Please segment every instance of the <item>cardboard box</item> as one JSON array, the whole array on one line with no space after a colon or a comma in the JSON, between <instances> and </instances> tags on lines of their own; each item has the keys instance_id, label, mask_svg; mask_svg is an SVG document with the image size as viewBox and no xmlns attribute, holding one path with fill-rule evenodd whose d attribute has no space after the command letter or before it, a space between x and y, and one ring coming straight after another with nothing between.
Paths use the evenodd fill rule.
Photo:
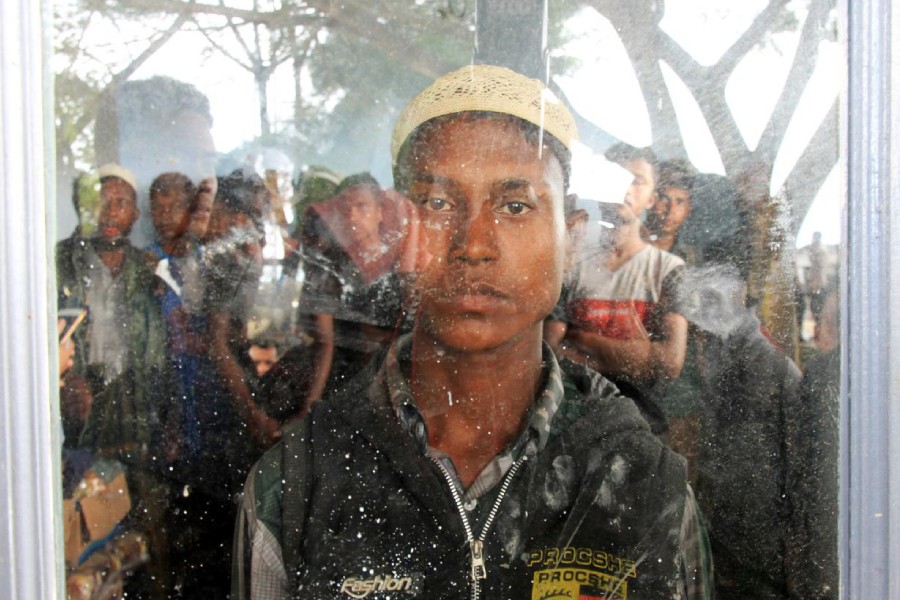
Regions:
<instances>
[{"instance_id":1,"label":"cardboard box","mask_svg":"<svg viewBox=\"0 0 900 600\"><path fill-rule=\"evenodd\" d=\"M65 558L67 563L74 566L86 547L92 542L106 537L131 509L131 502L124 474L120 474L109 483L79 500L69 499L63 501L64 515Z\"/></svg>"},{"instance_id":2,"label":"cardboard box","mask_svg":"<svg viewBox=\"0 0 900 600\"><path fill-rule=\"evenodd\" d=\"M63 516L64 532L65 560L68 565L75 565L78 558L87 542L83 541L81 514L76 501L71 499L63 499Z\"/></svg>"}]
</instances>

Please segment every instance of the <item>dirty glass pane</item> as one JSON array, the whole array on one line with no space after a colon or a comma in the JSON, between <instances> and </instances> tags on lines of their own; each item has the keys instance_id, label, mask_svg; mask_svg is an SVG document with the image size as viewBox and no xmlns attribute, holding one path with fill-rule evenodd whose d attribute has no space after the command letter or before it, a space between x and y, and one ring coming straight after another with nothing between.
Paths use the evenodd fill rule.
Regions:
<instances>
[{"instance_id":1,"label":"dirty glass pane","mask_svg":"<svg viewBox=\"0 0 900 600\"><path fill-rule=\"evenodd\" d=\"M260 544L289 566L277 585L298 586L310 597L383 597L395 589L434 596L437 583L494 597L646 597L654 577L689 597L754 598L837 598L837 488L841 218L844 172L838 140L844 61L833 0L657 1L414 0L389 2L112 0L55 0L52 5L58 215L56 268L61 322L61 379L67 579L71 597L221 598L253 588ZM437 78L471 64L502 66L547 84L538 126L496 117L522 97L479 111L472 124L438 111L394 140L394 127L408 103ZM309 452L311 478L284 495L284 506L308 498L298 537L280 536L281 512L249 516L234 536L245 481L257 460L310 410L346 422ZM458 182L486 178L507 148L512 122L528 153L516 163L558 173L559 237L498 234L508 219L541 213L541 204L507 177L498 190ZM450 551L421 533L396 563L382 542L401 513L416 532L419 518L460 536ZM524 353L511 353L521 331L547 342L527 401L514 411L509 400ZM423 281L444 261L459 270L499 268L429 305ZM640 488L636 456L658 443L662 459L642 476L673 492L677 508L654 508L655 487ZM409 464L379 448L363 458L355 437L385 434L419 460ZM466 387L492 369L492 404L467 407ZM469 369L432 382L416 368L464 356ZM578 139L557 134L549 105L569 107ZM424 476L438 498L408 508L411 481ZM466 326L442 326L435 309L463 314ZM427 169L459 166L455 189ZM473 216L488 198L498 206L483 225ZM243 508L273 509L248 488ZM380 384L386 411L368 413ZM558 371L562 400L545 400ZM424 403L436 389L447 403L439 410ZM608 379L629 399L610 403ZM437 254L439 231L448 234L447 257ZM488 344L495 363L471 361ZM548 460L554 443L578 444ZM614 450L621 436L634 449L635 456ZM542 487L534 499L516 478ZM663 558L681 566L669 581ZM386 382L396 370L412 387Z\"/></svg>"}]
</instances>

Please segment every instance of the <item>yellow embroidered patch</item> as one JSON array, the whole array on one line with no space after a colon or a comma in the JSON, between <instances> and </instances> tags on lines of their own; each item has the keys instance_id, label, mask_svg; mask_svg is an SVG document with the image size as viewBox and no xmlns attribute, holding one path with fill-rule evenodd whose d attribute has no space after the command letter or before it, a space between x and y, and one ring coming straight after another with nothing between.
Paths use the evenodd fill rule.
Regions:
<instances>
[{"instance_id":1,"label":"yellow embroidered patch","mask_svg":"<svg viewBox=\"0 0 900 600\"><path fill-rule=\"evenodd\" d=\"M586 569L547 569L534 572L531 600L627 600L627 580Z\"/></svg>"}]
</instances>

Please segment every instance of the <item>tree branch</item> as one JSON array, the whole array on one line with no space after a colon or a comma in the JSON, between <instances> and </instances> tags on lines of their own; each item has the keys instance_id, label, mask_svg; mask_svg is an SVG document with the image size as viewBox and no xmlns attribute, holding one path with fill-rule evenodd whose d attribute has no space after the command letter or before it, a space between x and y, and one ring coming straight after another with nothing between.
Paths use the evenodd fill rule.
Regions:
<instances>
[{"instance_id":1,"label":"tree branch","mask_svg":"<svg viewBox=\"0 0 900 600\"><path fill-rule=\"evenodd\" d=\"M811 139L803 153L790 173L785 184L789 193L793 212L796 217L793 222L793 234L797 233L804 217L809 210L825 179L839 161L839 147L838 140L840 131L839 100L835 99L830 110Z\"/></svg>"},{"instance_id":2,"label":"tree branch","mask_svg":"<svg viewBox=\"0 0 900 600\"><path fill-rule=\"evenodd\" d=\"M660 66L661 51L660 44L665 42L661 37L656 18L651 13L646 4L620 0L616 2L606 1L598 1L593 3L594 8L601 11L617 31L629 32L619 38L628 56L642 93L650 121L654 148L664 156L673 157L684 157L686 154L673 103Z\"/></svg>"},{"instance_id":3,"label":"tree branch","mask_svg":"<svg viewBox=\"0 0 900 600\"><path fill-rule=\"evenodd\" d=\"M255 73L259 65L254 54L249 47L235 24L232 17L228 17L226 20L229 28L231 30L234 37L243 50L251 66L249 70L254 73ZM220 5L224 6L224 0L219 0ZM253 23L252 26L255 28L257 24Z\"/></svg>"},{"instance_id":4,"label":"tree branch","mask_svg":"<svg viewBox=\"0 0 900 600\"><path fill-rule=\"evenodd\" d=\"M757 152L763 160L770 162L774 160L790 122L813 73L819 53L818 48L823 36L822 26L830 12L832 4L830 0L813 0L809 10L786 82L781 92L760 139Z\"/></svg>"},{"instance_id":5,"label":"tree branch","mask_svg":"<svg viewBox=\"0 0 900 600\"><path fill-rule=\"evenodd\" d=\"M376 48L382 51L385 55L416 72L429 78L434 79L448 71L449 65L443 65L437 56L432 61L428 57L412 56L406 47L398 44L396 35L379 27L371 26L378 21L363 23L353 17L351 11L341 10L331 11L331 0L309 0L308 4L317 9L328 18L339 25L345 32L364 38Z\"/></svg>"},{"instance_id":6,"label":"tree branch","mask_svg":"<svg viewBox=\"0 0 900 600\"><path fill-rule=\"evenodd\" d=\"M117 73L113 78L109 85L115 85L122 81L127 80L137 69L169 40L176 33L180 30L189 17L188 13L180 13L170 27L158 37L139 55L128 65Z\"/></svg>"},{"instance_id":7,"label":"tree branch","mask_svg":"<svg viewBox=\"0 0 900 600\"><path fill-rule=\"evenodd\" d=\"M267 12L260 12L232 7L221 4L217 5L177 0L117 0L120 7L143 12L180 13L187 13L197 15L213 15L236 19L249 23L256 23L271 27L290 25L313 25L322 21L321 17L318 13L304 14L289 10L286 5L279 9Z\"/></svg>"},{"instance_id":8,"label":"tree branch","mask_svg":"<svg viewBox=\"0 0 900 600\"><path fill-rule=\"evenodd\" d=\"M242 62L241 59L226 50L212 38L204 28L198 25L198 30L214 48L226 57L234 62L243 69L251 73L254 72L252 64L248 65Z\"/></svg>"},{"instance_id":9,"label":"tree branch","mask_svg":"<svg viewBox=\"0 0 900 600\"><path fill-rule=\"evenodd\" d=\"M786 6L789 0L771 0L764 10L755 18L753 22L730 48L721 57L709 74L714 81L724 87L724 82L731 74L742 58L754 47L759 44L763 37L770 29L777 17Z\"/></svg>"},{"instance_id":10,"label":"tree branch","mask_svg":"<svg viewBox=\"0 0 900 600\"><path fill-rule=\"evenodd\" d=\"M684 81L688 78L700 80L708 76L708 72L709 68L699 64L681 45L676 42L664 31L658 29L658 47L664 60L674 69Z\"/></svg>"},{"instance_id":11,"label":"tree branch","mask_svg":"<svg viewBox=\"0 0 900 600\"><path fill-rule=\"evenodd\" d=\"M106 86L108 88L117 85L126 80L145 62L169 40L178 31L189 18L189 14L181 13L173 22L168 29L151 42L146 49L127 65L117 73L113 74ZM74 132L84 131L96 117L96 110L85 110L77 120L71 125Z\"/></svg>"}]
</instances>

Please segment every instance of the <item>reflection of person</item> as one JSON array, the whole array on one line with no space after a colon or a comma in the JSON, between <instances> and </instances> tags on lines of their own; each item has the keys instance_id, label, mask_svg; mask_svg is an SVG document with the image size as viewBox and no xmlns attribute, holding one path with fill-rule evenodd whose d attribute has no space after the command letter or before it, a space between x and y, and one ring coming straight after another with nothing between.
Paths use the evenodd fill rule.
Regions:
<instances>
[{"instance_id":1,"label":"reflection of person","mask_svg":"<svg viewBox=\"0 0 900 600\"><path fill-rule=\"evenodd\" d=\"M237 172L218 180L216 199L208 230L213 237L202 249L203 292L199 310L189 318L199 317L205 328L203 340L206 353L201 360L193 361L196 383L187 406L192 405L192 420L186 420L186 444L193 452L175 467L174 473L184 485L184 492L173 498L168 524L172 535L173 574L177 579L180 598L223 598L227 596L230 561L226 551L231 536L230 523L234 513L234 497L254 460L277 432L278 424L269 420L256 406L249 383L253 370L247 354L246 328L250 310L255 301L261 270L261 219L267 207L267 193L261 179Z\"/></svg>"},{"instance_id":2,"label":"reflection of person","mask_svg":"<svg viewBox=\"0 0 900 600\"><path fill-rule=\"evenodd\" d=\"M197 188L196 196L194 200L189 230L191 234L195 239L202 240L206 239L208 229L213 209L215 196L217 189L217 180L214 176L202 179Z\"/></svg>"},{"instance_id":3,"label":"reflection of person","mask_svg":"<svg viewBox=\"0 0 900 600\"><path fill-rule=\"evenodd\" d=\"M800 384L799 412L789 420L795 442L790 447L788 486L802 502L796 503L792 535L786 549L787 563L787 586L792 598L835 599L839 597L838 519L839 505L839 476L840 370L839 323L840 301L837 287L833 287L825 295L818 342L821 353L810 359Z\"/></svg>"},{"instance_id":4,"label":"reflection of person","mask_svg":"<svg viewBox=\"0 0 900 600\"><path fill-rule=\"evenodd\" d=\"M790 513L801 499L787 485L787 462L793 441L787 430L798 413L798 388L800 377L797 367L761 334L759 321L751 312L735 313L738 318L727 335L704 334L697 339L702 368L704 408L701 413L697 480L698 500L708 520L711 546L716 560L717 595L724 598L769 599L789 597L784 590L786 573L785 544L790 542Z\"/></svg>"},{"instance_id":5,"label":"reflection of person","mask_svg":"<svg viewBox=\"0 0 900 600\"><path fill-rule=\"evenodd\" d=\"M193 182L185 175L174 171L156 176L150 187L150 209L152 222L157 236L157 244L167 255L184 254L184 247L191 241L187 235L192 217L192 207L196 199L197 192Z\"/></svg>"},{"instance_id":6,"label":"reflection of person","mask_svg":"<svg viewBox=\"0 0 900 600\"><path fill-rule=\"evenodd\" d=\"M826 269L826 254L822 242L822 233L817 231L813 235L812 242L809 247L809 255L810 265L807 272L806 293L815 325L814 339L818 341L820 325L828 284Z\"/></svg>"},{"instance_id":7,"label":"reflection of person","mask_svg":"<svg viewBox=\"0 0 900 600\"><path fill-rule=\"evenodd\" d=\"M685 357L687 325L675 302L679 276L684 264L681 259L644 241L641 236L642 216L654 204L655 158L650 150L620 144L607 151L607 159L628 169L634 178L618 211L599 256L585 255L568 278L559 311L567 324L564 329L552 322L548 326L548 341L559 346L562 355L584 363L608 377L638 402L656 432L665 430L665 416L658 400L668 383L680 374Z\"/></svg>"},{"instance_id":8,"label":"reflection of person","mask_svg":"<svg viewBox=\"0 0 900 600\"><path fill-rule=\"evenodd\" d=\"M205 353L202 337L205 330L205 320L199 312L202 291L200 249L189 229L198 196L197 188L187 176L181 173L169 172L156 177L150 185L150 201L151 217L158 238L145 250L145 259L161 280L154 291L161 308L166 327L167 357L174 380L183 418L179 428L180 457L184 462L193 460L199 450L197 425L197 401L195 389L200 371L206 366Z\"/></svg>"},{"instance_id":9,"label":"reflection of person","mask_svg":"<svg viewBox=\"0 0 900 600\"><path fill-rule=\"evenodd\" d=\"M656 198L648 214L646 225L651 243L661 249L686 259L685 251L678 246L678 232L691 211L691 195L692 181L695 170L688 162L681 160L662 161L657 167Z\"/></svg>"},{"instance_id":10,"label":"reflection of person","mask_svg":"<svg viewBox=\"0 0 900 600\"><path fill-rule=\"evenodd\" d=\"M274 365L278 362L279 356L278 347L272 342L265 340L253 340L248 350L248 355L253 363L257 377L262 377L271 370Z\"/></svg>"},{"instance_id":11,"label":"reflection of person","mask_svg":"<svg viewBox=\"0 0 900 600\"><path fill-rule=\"evenodd\" d=\"M81 442L97 449L119 448L129 452L145 453L161 440L153 438L153 431L168 403L159 394L166 391L166 372L163 342L164 330L158 307L151 294L154 278L145 264L142 254L128 242L127 237L138 215L133 175L118 165L106 165L100 169L101 185L101 206L96 234L81 244L61 245L57 261L58 288L62 295L60 306L87 306L90 310L89 322L76 333L76 370L90 373L98 388L91 417L85 427Z\"/></svg>"},{"instance_id":12,"label":"reflection of person","mask_svg":"<svg viewBox=\"0 0 900 600\"><path fill-rule=\"evenodd\" d=\"M278 437L278 425L256 406L245 380L245 365L242 361L248 347L246 329L259 285L262 267L262 219L268 207L268 193L261 179L256 176L245 176L241 171L219 179L217 200L210 223L209 234L219 236L205 246L206 274L203 310L208 322L208 348L218 379L215 402L207 402L209 415L219 426L209 426L211 436L224 436L222 443L235 443L234 437L240 434L247 442L248 435L259 447L266 448ZM235 480L236 474L232 473L229 478Z\"/></svg>"},{"instance_id":13,"label":"reflection of person","mask_svg":"<svg viewBox=\"0 0 900 600\"><path fill-rule=\"evenodd\" d=\"M60 342L58 352L58 365L60 396L60 409L63 426L63 435L64 439L70 436L68 429L74 425L75 429L71 432L72 436L77 436L80 432L80 425L86 421L90 413L92 398L85 381L79 377L65 377L74 364L75 344L70 336L65 340ZM58 319L58 333L61 335L66 325L66 319Z\"/></svg>"},{"instance_id":14,"label":"reflection of person","mask_svg":"<svg viewBox=\"0 0 900 600\"><path fill-rule=\"evenodd\" d=\"M74 342L69 338L59 343L58 358L58 371L60 379L59 383L61 388L63 385L63 376L74 364ZM65 319L58 319L58 334L62 334L66 325Z\"/></svg>"},{"instance_id":15,"label":"reflection of person","mask_svg":"<svg viewBox=\"0 0 900 600\"><path fill-rule=\"evenodd\" d=\"M319 399L327 388L337 386L364 364L370 356L389 341L401 313L399 286L395 271L401 248L398 229L392 226L395 205L369 174L359 174L345 178L338 187L334 198L310 206L304 219L305 228L301 239L303 250L304 284L300 301L301 324L313 340L316 353L307 405Z\"/></svg>"},{"instance_id":16,"label":"reflection of person","mask_svg":"<svg viewBox=\"0 0 900 600\"><path fill-rule=\"evenodd\" d=\"M502 68L475 65L440 78L403 112L394 134L395 181L416 207L421 241L409 292L416 303L416 325L343 389L321 401L260 463L247 483L237 541L233 598L332 598L390 590L431 598L619 597L626 588L630 599L695 596L695 518L683 462L655 438L631 401L595 372L559 359L542 341L542 323L559 298L570 228L577 218L567 219L564 206L574 120L541 84Z\"/></svg>"},{"instance_id":17,"label":"reflection of person","mask_svg":"<svg viewBox=\"0 0 900 600\"><path fill-rule=\"evenodd\" d=\"M314 165L301 172L293 183L294 189L294 196L292 200L295 217L295 222L293 230L286 242L289 251L282 263L283 271L286 277L293 277L300 263L301 255L299 246L305 226L304 219L307 214L307 210L310 205L330 199L334 196L341 179L338 174L324 167Z\"/></svg>"},{"instance_id":18,"label":"reflection of person","mask_svg":"<svg viewBox=\"0 0 900 600\"><path fill-rule=\"evenodd\" d=\"M143 80L129 80L107 90L101 98L96 121L95 150L99 162L113 162L128 165L135 175L139 192L138 205L143 214L148 214L149 199L142 195L156 176L164 172L178 171L188 176L200 189L199 203L202 207L210 204L216 192L215 163L217 157L211 131L212 118L208 98L193 85L163 76L158 76ZM144 246L154 238L150 219L145 217L137 223L133 237L137 245ZM197 213L196 234L202 230L202 219L205 213Z\"/></svg>"},{"instance_id":19,"label":"reflection of person","mask_svg":"<svg viewBox=\"0 0 900 600\"><path fill-rule=\"evenodd\" d=\"M648 240L656 247L684 259L689 266L697 260L695 247L684 243L682 233L692 212L692 195L693 181L696 171L687 161L677 159L661 162L657 165L656 200L647 214L646 226ZM687 459L692 483L695 481L697 448L696 443L699 425L699 417L696 411L699 388L696 359L696 344L693 331L689 323L684 362L679 376L658 395L667 419L666 440L670 447Z\"/></svg>"},{"instance_id":20,"label":"reflection of person","mask_svg":"<svg viewBox=\"0 0 900 600\"><path fill-rule=\"evenodd\" d=\"M66 445L117 458L128 465L128 485L134 497L139 528L148 531L154 552L146 582L149 597L161 597L168 583L165 533L160 525L165 509L167 487L157 476L173 457L173 431L180 418L177 404L173 402L171 380L165 353L165 329L158 304L152 294L156 279L147 266L141 252L128 242L128 235L138 216L135 179L129 170L110 164L99 168L101 203L96 234L79 243L59 244L57 258L57 276L61 307L88 307L89 319L75 334L76 352L73 373L87 383L89 388L78 394L91 400L75 402L79 409L63 412L64 417L87 417L81 424L65 423Z\"/></svg>"},{"instance_id":21,"label":"reflection of person","mask_svg":"<svg viewBox=\"0 0 900 600\"><path fill-rule=\"evenodd\" d=\"M802 581L796 558L796 521L806 507L818 503L792 484L792 472L796 472L796 458L809 442L802 420L805 409L799 397L800 373L795 364L762 334L760 322L752 309L746 306L746 286L737 267L743 253L729 254L717 240L710 240L714 248L704 248L699 254L709 258L702 264L686 270L681 289L680 305L693 327L699 388L692 390L698 406L699 426L695 447L697 455L697 498L709 526L710 543L716 562L716 592L718 597L751 600L819 597L789 594L788 583Z\"/></svg>"}]
</instances>

